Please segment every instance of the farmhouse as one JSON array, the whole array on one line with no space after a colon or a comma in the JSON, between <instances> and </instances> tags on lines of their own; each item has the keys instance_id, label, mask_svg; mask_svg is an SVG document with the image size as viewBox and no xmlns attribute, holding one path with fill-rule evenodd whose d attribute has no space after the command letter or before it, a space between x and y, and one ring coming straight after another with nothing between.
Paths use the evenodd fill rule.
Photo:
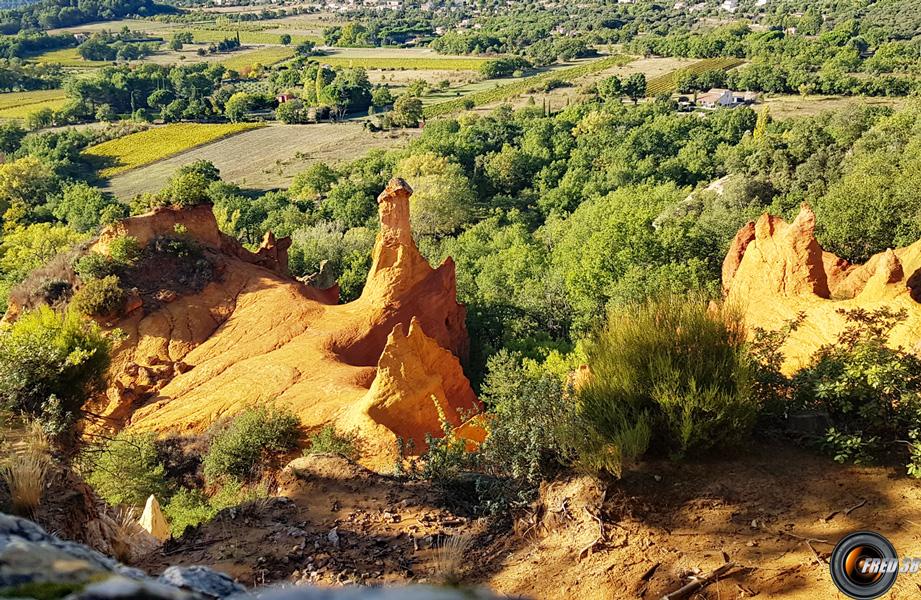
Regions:
<instances>
[{"instance_id":1,"label":"farmhouse","mask_svg":"<svg viewBox=\"0 0 921 600\"><path fill-rule=\"evenodd\" d=\"M703 108L712 109L723 107L735 107L741 105L746 105L754 103L757 99L757 94L750 92L738 92L726 89L718 88L713 88L707 92L698 96L697 101L697 105Z\"/></svg>"}]
</instances>

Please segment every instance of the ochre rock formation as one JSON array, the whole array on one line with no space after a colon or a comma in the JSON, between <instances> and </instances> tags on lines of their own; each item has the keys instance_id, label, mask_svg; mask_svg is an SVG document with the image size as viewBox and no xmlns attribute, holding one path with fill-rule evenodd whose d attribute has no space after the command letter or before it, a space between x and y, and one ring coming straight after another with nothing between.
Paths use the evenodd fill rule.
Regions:
<instances>
[{"instance_id":1,"label":"ochre rock formation","mask_svg":"<svg viewBox=\"0 0 921 600\"><path fill-rule=\"evenodd\" d=\"M170 528L163 514L159 503L154 495L150 495L146 502L144 510L139 520L139 525L154 538L160 542L167 540L170 536Z\"/></svg>"},{"instance_id":2,"label":"ochre rock formation","mask_svg":"<svg viewBox=\"0 0 921 600\"><path fill-rule=\"evenodd\" d=\"M220 232L209 206L186 209L165 208L121 222L103 233L93 249L104 252L115 235L128 234L144 242L180 229L210 251L221 275L199 292L180 295L152 309L141 306L114 325L126 333L114 355L109 394L93 408L97 413L137 431L199 433L216 421L250 406L273 404L293 410L308 429L330 424L343 431L356 430L371 463L391 464L397 435L423 441L426 433L437 436L441 433L432 398L437 399L449 420L459 423L459 416L479 409L479 404L461 368L469 350L464 307L457 302L454 264L450 259L434 270L421 256L411 236L409 213L410 186L395 178L378 198L381 226L373 252L373 264L361 298L348 304L337 304L338 290L317 290L287 276L287 242L267 236L260 251L254 254Z\"/></svg>"},{"instance_id":3,"label":"ochre rock formation","mask_svg":"<svg viewBox=\"0 0 921 600\"><path fill-rule=\"evenodd\" d=\"M838 310L859 308L871 310L887 307L893 310L906 309L909 317L892 331L890 343L915 351L920 350L921 328L921 241L904 248L886 251L870 258L864 265L854 265L822 249L814 235L815 215L805 203L796 218L789 224L778 217L764 214L754 223L747 224L737 234L724 261L722 275L726 302L743 310L748 328L778 329L801 312L806 316L802 324L790 337L783 348L786 357L785 370L791 372L806 365L818 347L835 341L847 322Z\"/></svg>"},{"instance_id":4,"label":"ochre rock formation","mask_svg":"<svg viewBox=\"0 0 921 600\"><path fill-rule=\"evenodd\" d=\"M354 417L358 428L369 418L375 423L388 429L406 442L412 441L416 449L426 448L426 435L442 431L442 418L456 428L481 411L481 406L464 374L459 360L425 333L418 319L413 317L407 333L403 324L397 324L388 337L386 345L377 365L377 374Z\"/></svg>"}]
</instances>

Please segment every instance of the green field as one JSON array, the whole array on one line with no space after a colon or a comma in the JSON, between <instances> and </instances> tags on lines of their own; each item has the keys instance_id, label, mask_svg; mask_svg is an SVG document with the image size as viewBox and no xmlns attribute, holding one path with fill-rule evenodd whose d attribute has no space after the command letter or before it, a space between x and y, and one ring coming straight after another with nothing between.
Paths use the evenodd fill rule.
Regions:
<instances>
[{"instance_id":1,"label":"green field","mask_svg":"<svg viewBox=\"0 0 921 600\"><path fill-rule=\"evenodd\" d=\"M255 123L221 124L175 123L169 125L153 128L92 146L84 151L85 156L100 158L110 163L99 172L101 177L108 178L140 166L146 165L182 152L235 134L262 126Z\"/></svg>"},{"instance_id":2,"label":"green field","mask_svg":"<svg viewBox=\"0 0 921 600\"><path fill-rule=\"evenodd\" d=\"M30 60L34 62L51 64L52 63L67 67L98 67L111 64L105 61L89 61L82 58L79 54L76 48L67 48L47 52L34 56Z\"/></svg>"},{"instance_id":3,"label":"green field","mask_svg":"<svg viewBox=\"0 0 921 600\"><path fill-rule=\"evenodd\" d=\"M199 43L216 43L229 38L234 38L239 31L240 43L247 44L280 44L280 34L261 31L253 31L222 29L186 29L181 31L192 33L194 42ZM293 46L305 41L321 42L320 38L302 35L291 35L292 39L291 44Z\"/></svg>"},{"instance_id":4,"label":"green field","mask_svg":"<svg viewBox=\"0 0 921 600\"><path fill-rule=\"evenodd\" d=\"M52 89L48 90L40 90L4 93L0 94L0 110L3 110L41 103L66 98L66 93L61 89Z\"/></svg>"},{"instance_id":5,"label":"green field","mask_svg":"<svg viewBox=\"0 0 921 600\"><path fill-rule=\"evenodd\" d=\"M566 82L571 82L586 76L617 66L621 66L631 61L632 57L624 55L613 55L574 66L548 71L535 75L515 80L511 83L475 92L446 101L429 105L424 108L424 117L429 118L452 113L463 109L466 102L472 101L474 106L479 106L507 99L526 92L551 80L557 79Z\"/></svg>"},{"instance_id":6,"label":"green field","mask_svg":"<svg viewBox=\"0 0 921 600\"><path fill-rule=\"evenodd\" d=\"M647 83L646 96L653 97L663 94L667 94L676 91L676 85L675 78L676 74L682 71L686 71L692 74L697 74L705 71L714 70L729 70L744 63L742 59L722 57L723 58L711 58L698 61L688 66L659 76L648 80Z\"/></svg>"},{"instance_id":7,"label":"green field","mask_svg":"<svg viewBox=\"0 0 921 600\"><path fill-rule=\"evenodd\" d=\"M268 47L246 52L237 52L233 53L225 60L220 61L226 68L238 71L245 68L250 67L258 63L264 66L268 66L293 57L295 50L291 47L279 46Z\"/></svg>"},{"instance_id":8,"label":"green field","mask_svg":"<svg viewBox=\"0 0 921 600\"><path fill-rule=\"evenodd\" d=\"M366 69L401 70L454 70L458 71L477 70L487 60L478 58L421 58L361 57L328 56L326 57L316 57L319 62L333 66L354 67L362 67Z\"/></svg>"}]
</instances>

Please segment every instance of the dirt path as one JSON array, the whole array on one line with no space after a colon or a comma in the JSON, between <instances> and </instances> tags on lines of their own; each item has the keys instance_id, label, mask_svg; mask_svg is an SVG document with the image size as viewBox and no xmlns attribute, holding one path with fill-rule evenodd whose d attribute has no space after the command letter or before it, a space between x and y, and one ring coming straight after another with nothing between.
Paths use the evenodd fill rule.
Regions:
<instances>
[{"instance_id":1,"label":"dirt path","mask_svg":"<svg viewBox=\"0 0 921 600\"><path fill-rule=\"evenodd\" d=\"M348 122L331 124L291 125L274 124L229 137L119 175L110 180L106 189L122 200L128 200L141 193L158 191L165 186L170 175L181 166L197 160L209 160L217 166L223 179L248 188L264 190L288 187L294 176L310 164L321 161L333 163L358 158L372 148L394 148L405 144L418 130L412 130L389 133L370 133L359 123Z\"/></svg>"},{"instance_id":2,"label":"dirt path","mask_svg":"<svg viewBox=\"0 0 921 600\"><path fill-rule=\"evenodd\" d=\"M841 466L820 455L770 443L759 450L695 463L649 462L606 487L579 476L545 485L542 509L520 514L516 532L489 530L483 521L469 520L440 505L436 493L423 483L405 483L364 471L338 459L321 459L302 469L298 482L286 484L287 500L270 500L285 509L252 510L231 524L225 516L166 550L171 555L152 559L145 567L155 569L174 562L207 564L229 571L248 584L255 580L303 580L327 585L345 581L369 583L431 580L436 572L432 546L445 536L466 536L472 543L464 558L466 582L487 585L503 593L543 599L659 598L687 582L690 574L710 571L729 560L741 565L693 598L842 598L831 582L825 561L839 537L859 529L872 529L887 535L901 555L921 556L921 484L890 468ZM900 575L889 598L917 598L921 575ZM591 548L600 531L595 516L601 516L606 537ZM810 547L801 538L814 539ZM328 533L337 526L337 537Z\"/></svg>"}]
</instances>

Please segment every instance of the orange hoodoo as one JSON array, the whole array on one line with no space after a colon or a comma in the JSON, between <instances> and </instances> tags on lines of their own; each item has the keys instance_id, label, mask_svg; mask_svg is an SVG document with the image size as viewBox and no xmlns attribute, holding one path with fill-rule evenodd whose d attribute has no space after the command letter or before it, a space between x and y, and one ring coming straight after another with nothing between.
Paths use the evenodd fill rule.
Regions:
<instances>
[{"instance_id":1,"label":"orange hoodoo","mask_svg":"<svg viewBox=\"0 0 921 600\"><path fill-rule=\"evenodd\" d=\"M127 333L113 356L110 390L96 411L139 431L196 433L248 406L272 404L292 410L308 429L331 425L341 430L357 432L368 464L391 465L396 437L412 438L421 450L426 434L440 435L439 411L456 425L481 408L461 368L469 349L464 307L457 302L454 264L450 259L434 270L420 254L412 238L409 219L410 186L401 179L392 179L378 199L381 226L373 252L373 264L360 299L346 304L330 304L329 293L308 287L287 275L287 240L267 236L260 253L251 253L220 232L210 208L162 209L126 220L104 231L94 249L104 252L114 235L129 234L143 242L179 229L198 240L217 260L220 277L195 294L180 295L159 307L138 307L114 325Z\"/></svg>"},{"instance_id":2,"label":"orange hoodoo","mask_svg":"<svg viewBox=\"0 0 921 600\"><path fill-rule=\"evenodd\" d=\"M892 331L890 343L918 351L921 338L921 240L907 247L878 253L862 265L854 265L822 249L814 235L815 214L805 203L796 218L789 224L778 217L764 214L755 222L749 223L738 232L724 261L722 275L726 302L742 308L748 326L775 331L802 312L806 315L803 324L790 337L782 349L786 356L785 371L792 372L804 366L820 346L833 342L846 325L845 317L838 310L859 308L873 310L885 307L895 310L905 308L909 317Z\"/></svg>"}]
</instances>

